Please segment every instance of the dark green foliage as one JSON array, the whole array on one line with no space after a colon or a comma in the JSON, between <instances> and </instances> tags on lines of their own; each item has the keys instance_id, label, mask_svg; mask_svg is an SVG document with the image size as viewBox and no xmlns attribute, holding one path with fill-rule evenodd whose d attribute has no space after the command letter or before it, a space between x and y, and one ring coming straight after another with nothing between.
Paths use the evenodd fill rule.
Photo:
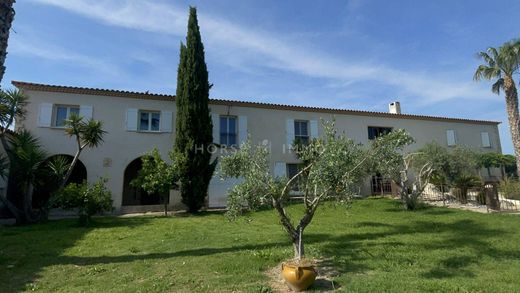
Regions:
<instances>
[{"instance_id":1,"label":"dark green foliage","mask_svg":"<svg viewBox=\"0 0 520 293\"><path fill-rule=\"evenodd\" d=\"M460 202L463 203L467 203L467 198L468 190L475 187L482 186L482 184L481 180L478 176L463 174L461 174L455 178L453 182L453 186L459 191L455 192L458 197Z\"/></svg>"},{"instance_id":2,"label":"dark green foliage","mask_svg":"<svg viewBox=\"0 0 520 293\"><path fill-rule=\"evenodd\" d=\"M164 205L164 213L167 217L168 207L168 198L163 198L169 196L169 191L172 189L177 188L176 182L178 182L177 167L175 157L172 151L170 154L170 158L173 164L169 164L162 159L157 148L154 148L152 151L141 158L142 162L142 167L138 174L138 177L130 182L131 185L137 188L141 188L148 194L159 193L163 199Z\"/></svg>"},{"instance_id":3,"label":"dark green foliage","mask_svg":"<svg viewBox=\"0 0 520 293\"><path fill-rule=\"evenodd\" d=\"M505 174L508 177L518 177L517 174L517 170L516 159L514 155L506 154L507 155L503 155Z\"/></svg>"},{"instance_id":4,"label":"dark green foliage","mask_svg":"<svg viewBox=\"0 0 520 293\"><path fill-rule=\"evenodd\" d=\"M85 182L81 184L71 183L65 187L56 192L56 196L52 198L53 206L68 210L77 210L79 216L80 224L85 225L89 224L91 216L100 213L107 212L111 212L113 208L112 205L111 192L105 187L106 179L102 179L91 185Z\"/></svg>"},{"instance_id":5,"label":"dark green foliage","mask_svg":"<svg viewBox=\"0 0 520 293\"><path fill-rule=\"evenodd\" d=\"M432 142L425 145L417 151L417 155L413 157L412 166L416 171L426 164L431 164L433 171L430 182L438 186L445 185L452 186L457 178L464 176L476 175L478 166L477 161L478 157L476 153L470 149L462 146L457 146L453 148L448 148L441 146L436 142Z\"/></svg>"},{"instance_id":6,"label":"dark green foliage","mask_svg":"<svg viewBox=\"0 0 520 293\"><path fill-rule=\"evenodd\" d=\"M182 201L186 205L189 212L196 212L203 207L209 183L216 165L216 161L210 163L211 153L207 150L213 143L212 130L212 122L208 105L210 85L208 81L208 73L205 61L204 50L197 20L196 9L191 6L187 32L186 45L181 44L180 51L180 59L178 71L176 101L177 110L175 148L175 155L178 159Z\"/></svg>"}]
</instances>

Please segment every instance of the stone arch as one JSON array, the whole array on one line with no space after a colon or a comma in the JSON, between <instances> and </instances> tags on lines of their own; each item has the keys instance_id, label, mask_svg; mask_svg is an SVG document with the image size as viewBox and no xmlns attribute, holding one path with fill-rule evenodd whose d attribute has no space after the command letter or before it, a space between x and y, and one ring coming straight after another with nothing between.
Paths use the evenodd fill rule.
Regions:
<instances>
[{"instance_id":1,"label":"stone arch","mask_svg":"<svg viewBox=\"0 0 520 293\"><path fill-rule=\"evenodd\" d=\"M161 194L157 193L149 194L145 192L142 188L138 188L131 186L130 182L138 176L138 172L142 169L142 162L141 157L139 157L130 162L126 167L124 171L123 189L122 200L122 206L150 205L157 205L164 204L163 197L168 203L169 199L169 194Z\"/></svg>"},{"instance_id":2,"label":"stone arch","mask_svg":"<svg viewBox=\"0 0 520 293\"><path fill-rule=\"evenodd\" d=\"M50 198L51 194L58 186L60 182L46 182L36 187L33 194L33 206L40 207L44 203ZM87 180L87 170L85 165L78 158L78 160L66 184L71 183L81 183ZM45 160L44 164L46 164L56 157L60 156L66 158L69 164L73 161L73 156L65 154L57 154L49 157Z\"/></svg>"}]
</instances>

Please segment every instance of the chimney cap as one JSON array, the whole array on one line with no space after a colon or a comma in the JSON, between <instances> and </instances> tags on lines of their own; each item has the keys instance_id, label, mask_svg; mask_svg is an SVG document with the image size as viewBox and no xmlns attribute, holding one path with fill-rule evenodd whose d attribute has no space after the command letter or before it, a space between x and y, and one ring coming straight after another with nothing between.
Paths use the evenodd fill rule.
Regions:
<instances>
[{"instance_id":1,"label":"chimney cap","mask_svg":"<svg viewBox=\"0 0 520 293\"><path fill-rule=\"evenodd\" d=\"M396 114L401 114L401 110L400 103L399 101L396 101L389 103L389 113Z\"/></svg>"}]
</instances>

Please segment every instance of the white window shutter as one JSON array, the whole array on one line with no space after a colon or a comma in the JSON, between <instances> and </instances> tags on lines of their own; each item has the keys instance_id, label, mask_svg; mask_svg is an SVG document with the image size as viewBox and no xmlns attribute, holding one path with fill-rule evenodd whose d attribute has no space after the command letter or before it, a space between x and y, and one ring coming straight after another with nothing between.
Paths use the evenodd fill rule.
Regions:
<instances>
[{"instance_id":1,"label":"white window shutter","mask_svg":"<svg viewBox=\"0 0 520 293\"><path fill-rule=\"evenodd\" d=\"M318 138L318 121L316 120L311 120L310 123L310 137L311 139Z\"/></svg>"},{"instance_id":2,"label":"white window shutter","mask_svg":"<svg viewBox=\"0 0 520 293\"><path fill-rule=\"evenodd\" d=\"M481 132L481 135L482 147L491 147L491 144L489 134L488 132Z\"/></svg>"},{"instance_id":3,"label":"white window shutter","mask_svg":"<svg viewBox=\"0 0 520 293\"><path fill-rule=\"evenodd\" d=\"M126 130L129 131L137 131L137 123L138 113L138 109L127 109L126 118Z\"/></svg>"},{"instance_id":4,"label":"white window shutter","mask_svg":"<svg viewBox=\"0 0 520 293\"><path fill-rule=\"evenodd\" d=\"M51 103L44 103L40 104L38 120L38 127L51 127L52 120L53 104Z\"/></svg>"},{"instance_id":5,"label":"white window shutter","mask_svg":"<svg viewBox=\"0 0 520 293\"><path fill-rule=\"evenodd\" d=\"M80 108L79 113L80 117L82 117L86 120L91 120L93 116L93 107L89 105L80 105Z\"/></svg>"},{"instance_id":6,"label":"white window shutter","mask_svg":"<svg viewBox=\"0 0 520 293\"><path fill-rule=\"evenodd\" d=\"M456 138L455 131L453 130L448 130L446 131L447 139L447 144L448 146L452 146L456 145Z\"/></svg>"},{"instance_id":7,"label":"white window shutter","mask_svg":"<svg viewBox=\"0 0 520 293\"><path fill-rule=\"evenodd\" d=\"M172 128L173 114L171 111L161 111L160 118L160 131L163 132L172 132Z\"/></svg>"},{"instance_id":8,"label":"white window shutter","mask_svg":"<svg viewBox=\"0 0 520 293\"><path fill-rule=\"evenodd\" d=\"M283 177L287 176L286 173L286 164L283 162L275 162L274 169L274 177Z\"/></svg>"},{"instance_id":9,"label":"white window shutter","mask_svg":"<svg viewBox=\"0 0 520 293\"><path fill-rule=\"evenodd\" d=\"M247 141L248 130L247 126L248 128L247 116L239 116L238 119L238 128L239 146Z\"/></svg>"},{"instance_id":10,"label":"white window shutter","mask_svg":"<svg viewBox=\"0 0 520 293\"><path fill-rule=\"evenodd\" d=\"M211 114L213 127L213 142L217 144L220 144L220 115L218 114Z\"/></svg>"},{"instance_id":11,"label":"white window shutter","mask_svg":"<svg viewBox=\"0 0 520 293\"><path fill-rule=\"evenodd\" d=\"M293 146L292 145L293 143L295 138L294 125L294 119L287 119L286 122L286 143L287 147Z\"/></svg>"}]
</instances>

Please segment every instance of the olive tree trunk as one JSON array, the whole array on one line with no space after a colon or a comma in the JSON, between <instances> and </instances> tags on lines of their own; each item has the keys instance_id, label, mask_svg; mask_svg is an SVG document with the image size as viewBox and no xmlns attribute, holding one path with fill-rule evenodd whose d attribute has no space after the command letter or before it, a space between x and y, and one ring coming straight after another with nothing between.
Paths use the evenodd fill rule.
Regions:
<instances>
[{"instance_id":1,"label":"olive tree trunk","mask_svg":"<svg viewBox=\"0 0 520 293\"><path fill-rule=\"evenodd\" d=\"M506 110L508 115L508 119L511 136L515 153L516 159L517 171L517 175L520 175L520 117L518 107L518 99L517 90L512 76L504 76L504 87L506 102Z\"/></svg>"}]
</instances>

